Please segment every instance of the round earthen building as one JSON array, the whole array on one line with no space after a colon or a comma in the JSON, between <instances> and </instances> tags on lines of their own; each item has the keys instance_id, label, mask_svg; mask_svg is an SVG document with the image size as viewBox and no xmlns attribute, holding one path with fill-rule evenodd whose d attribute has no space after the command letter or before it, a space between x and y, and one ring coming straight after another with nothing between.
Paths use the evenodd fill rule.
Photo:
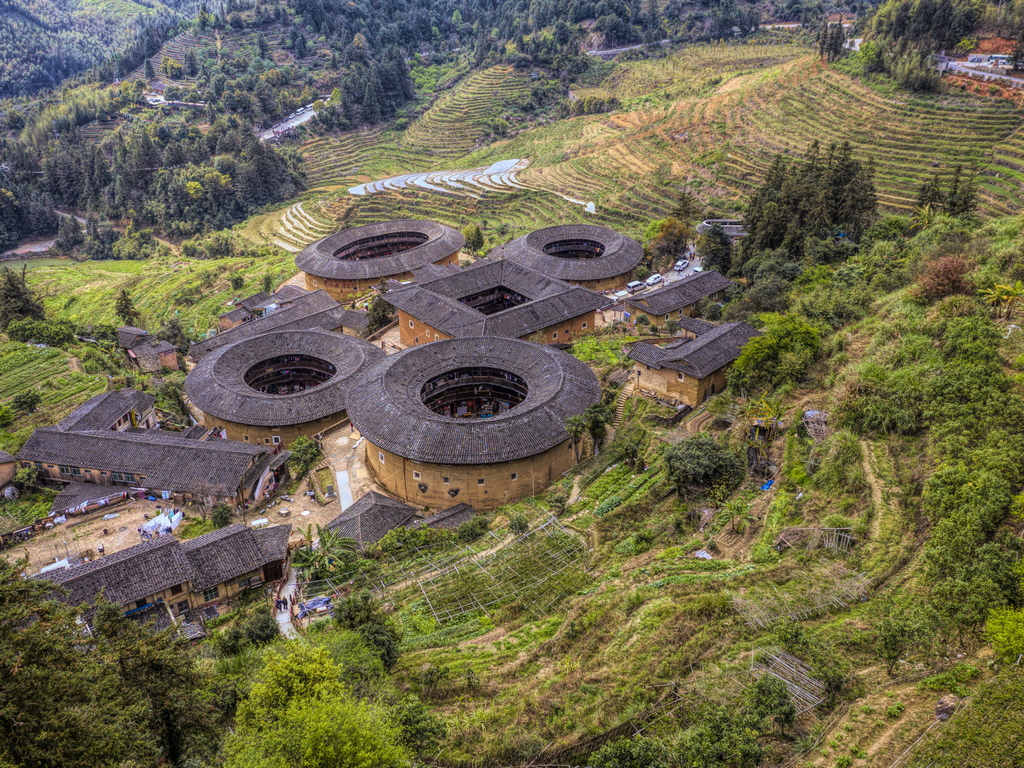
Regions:
<instances>
[{"instance_id":1,"label":"round earthen building","mask_svg":"<svg viewBox=\"0 0 1024 768\"><path fill-rule=\"evenodd\" d=\"M462 501L484 511L542 491L574 465L574 449L564 426L569 417L581 414L601 397L596 375L583 363L558 349L510 338L485 337L449 339L408 348L375 364L362 375L363 382L349 392L348 409L352 422L366 440L366 462L376 480L387 491L411 503L440 509Z\"/></svg>"},{"instance_id":2,"label":"round earthen building","mask_svg":"<svg viewBox=\"0 0 1024 768\"><path fill-rule=\"evenodd\" d=\"M465 244L465 237L454 228L424 220L396 220L347 229L314 243L296 255L296 265L304 273L304 285L307 290L322 289L337 300L343 301L374 286L382 279L411 280L413 270L432 264L458 264L458 253Z\"/></svg>"},{"instance_id":3,"label":"round earthen building","mask_svg":"<svg viewBox=\"0 0 1024 768\"><path fill-rule=\"evenodd\" d=\"M384 357L384 353L375 346L359 338L330 331L305 330L267 333L216 349L201 360L186 378L185 390L190 402L203 413L203 426L220 430L229 439L262 444L288 444L301 435L314 436L347 419L346 407L351 387L359 382L369 367Z\"/></svg>"}]
</instances>

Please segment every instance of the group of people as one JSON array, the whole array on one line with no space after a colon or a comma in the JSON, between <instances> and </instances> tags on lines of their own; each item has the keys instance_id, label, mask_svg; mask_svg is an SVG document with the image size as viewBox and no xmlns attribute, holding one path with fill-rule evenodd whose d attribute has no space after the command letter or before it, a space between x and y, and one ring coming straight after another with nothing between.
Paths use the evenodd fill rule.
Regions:
<instances>
[{"instance_id":1,"label":"group of people","mask_svg":"<svg viewBox=\"0 0 1024 768\"><path fill-rule=\"evenodd\" d=\"M276 599L275 600L275 611L284 611L288 610L290 605L294 605L295 601L294 596Z\"/></svg>"}]
</instances>

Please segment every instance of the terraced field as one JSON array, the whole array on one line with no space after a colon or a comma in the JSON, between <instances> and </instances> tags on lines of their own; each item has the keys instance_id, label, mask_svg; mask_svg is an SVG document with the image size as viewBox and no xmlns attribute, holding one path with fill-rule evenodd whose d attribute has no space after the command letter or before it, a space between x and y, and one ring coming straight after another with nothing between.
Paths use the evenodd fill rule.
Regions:
<instances>
[{"instance_id":1,"label":"terraced field","mask_svg":"<svg viewBox=\"0 0 1024 768\"><path fill-rule=\"evenodd\" d=\"M276 246L290 252L298 252L307 245L336 231L337 227L334 221L319 214L310 213L308 209L316 206L301 202L280 210L249 219L242 233L246 238L256 243Z\"/></svg>"},{"instance_id":2,"label":"terraced field","mask_svg":"<svg viewBox=\"0 0 1024 768\"><path fill-rule=\"evenodd\" d=\"M846 76L810 62L784 69L774 81L730 91L716 102L712 121L706 111L686 116L678 130L700 132L710 128L724 145L725 154L718 168L721 184L742 193L760 180L776 152L801 153L815 138L824 143L849 139L857 156L876 162L876 185L881 203L891 210L910 211L920 184L936 171L949 171L956 163L976 164L983 173L982 212L991 214L1019 209L1022 197L1019 185L1007 184L992 166L993 151L1017 131L1021 118L1010 101L947 93L927 97L903 95L890 98ZM1021 172L1014 162L1012 142L1004 148L1005 176Z\"/></svg>"},{"instance_id":3,"label":"terraced field","mask_svg":"<svg viewBox=\"0 0 1024 768\"><path fill-rule=\"evenodd\" d=\"M432 155L457 155L473 150L485 133L484 121L489 118L500 117L507 106L523 97L529 90L529 77L509 66L496 66L474 73L451 90L440 96L427 112L411 124L402 137L401 144L411 150Z\"/></svg>"},{"instance_id":4,"label":"terraced field","mask_svg":"<svg viewBox=\"0 0 1024 768\"><path fill-rule=\"evenodd\" d=\"M183 76L174 80L161 72L160 65L164 57L174 59L180 63L184 61L185 53L190 50L195 51L202 48L210 48L231 59L249 61L255 54L256 33L252 31L230 30L221 31L210 30L195 34L190 32L180 34L165 43L157 53L150 58L157 76L157 80L167 85L187 86L195 82L195 78ZM262 30L271 45L275 45L283 34L278 24ZM145 66L144 61L124 79L145 79Z\"/></svg>"},{"instance_id":5,"label":"terraced field","mask_svg":"<svg viewBox=\"0 0 1024 768\"><path fill-rule=\"evenodd\" d=\"M480 75L497 76L496 68L474 76L438 102L404 133L356 132L309 142L303 149L322 216L340 227L402 216L421 216L460 226L472 220L490 224L489 238L511 237L546 224L581 220L613 226L636 237L650 221L670 213L683 187L697 194L713 211L725 215L739 211L743 196L762 179L776 153L802 154L811 142L850 141L858 158L874 161L880 203L890 211L909 211L921 183L937 171L946 174L958 163L979 168L982 214L1008 213L1024 209L1024 135L1019 112L1010 101L949 90L926 96L887 91L824 65L796 46L696 46L666 59L617 65L604 82L580 89L577 94L620 92L625 107L620 112L555 121L465 154L440 157L413 149L428 125L440 130L453 117L453 104L481 87ZM355 198L347 189L405 174L429 172L424 181L443 177L442 171L481 168L516 157L530 163L514 177L518 189L486 191L475 199L411 183L368 185L379 193ZM301 242L282 216L279 230L270 217L259 226L270 239ZM594 202L593 211L584 209L582 202Z\"/></svg>"},{"instance_id":6,"label":"terraced field","mask_svg":"<svg viewBox=\"0 0 1024 768\"><path fill-rule=\"evenodd\" d=\"M101 375L88 375L78 371L73 360L67 353L54 348L39 349L22 343L9 341L0 343L0 404L25 391L36 390L42 399L36 413L29 417L22 416L17 426L54 423L93 396L106 390L106 377Z\"/></svg>"}]
</instances>

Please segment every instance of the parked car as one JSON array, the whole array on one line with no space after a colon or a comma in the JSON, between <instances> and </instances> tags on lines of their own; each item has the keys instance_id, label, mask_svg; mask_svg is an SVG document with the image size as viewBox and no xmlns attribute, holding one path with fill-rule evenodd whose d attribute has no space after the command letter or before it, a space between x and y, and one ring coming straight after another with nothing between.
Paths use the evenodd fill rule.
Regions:
<instances>
[{"instance_id":1,"label":"parked car","mask_svg":"<svg viewBox=\"0 0 1024 768\"><path fill-rule=\"evenodd\" d=\"M689 261L684 259L676 262L674 266L674 270L678 272L684 271L689 265Z\"/></svg>"},{"instance_id":2,"label":"parked car","mask_svg":"<svg viewBox=\"0 0 1024 768\"><path fill-rule=\"evenodd\" d=\"M631 294L635 293L644 289L647 285L642 281L632 281L627 283L626 290Z\"/></svg>"},{"instance_id":3,"label":"parked car","mask_svg":"<svg viewBox=\"0 0 1024 768\"><path fill-rule=\"evenodd\" d=\"M656 273L648 277L645 282L647 286L652 286L657 285L663 282L663 277L660 273Z\"/></svg>"},{"instance_id":4,"label":"parked car","mask_svg":"<svg viewBox=\"0 0 1024 768\"><path fill-rule=\"evenodd\" d=\"M694 274L695 273L698 273L703 272L703 268L699 266L698 266L693 269Z\"/></svg>"},{"instance_id":5,"label":"parked car","mask_svg":"<svg viewBox=\"0 0 1024 768\"><path fill-rule=\"evenodd\" d=\"M613 293L611 297L616 301L620 301L624 299L629 297L631 292L627 290L621 290Z\"/></svg>"}]
</instances>

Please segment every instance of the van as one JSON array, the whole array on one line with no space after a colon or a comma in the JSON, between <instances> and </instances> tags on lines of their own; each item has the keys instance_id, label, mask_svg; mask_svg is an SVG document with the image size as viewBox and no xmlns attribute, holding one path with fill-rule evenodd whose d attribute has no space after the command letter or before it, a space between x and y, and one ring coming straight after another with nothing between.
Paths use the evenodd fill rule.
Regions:
<instances>
[{"instance_id":1,"label":"van","mask_svg":"<svg viewBox=\"0 0 1024 768\"><path fill-rule=\"evenodd\" d=\"M627 291L632 294L642 290L646 288L646 284L642 281L632 281L626 284Z\"/></svg>"},{"instance_id":2,"label":"van","mask_svg":"<svg viewBox=\"0 0 1024 768\"><path fill-rule=\"evenodd\" d=\"M649 286L654 286L659 284L663 282L663 277L660 273L656 273L649 276L645 282Z\"/></svg>"},{"instance_id":3,"label":"van","mask_svg":"<svg viewBox=\"0 0 1024 768\"><path fill-rule=\"evenodd\" d=\"M617 301L621 301L624 299L629 297L630 292L626 290L621 290L613 293L612 298Z\"/></svg>"}]
</instances>

